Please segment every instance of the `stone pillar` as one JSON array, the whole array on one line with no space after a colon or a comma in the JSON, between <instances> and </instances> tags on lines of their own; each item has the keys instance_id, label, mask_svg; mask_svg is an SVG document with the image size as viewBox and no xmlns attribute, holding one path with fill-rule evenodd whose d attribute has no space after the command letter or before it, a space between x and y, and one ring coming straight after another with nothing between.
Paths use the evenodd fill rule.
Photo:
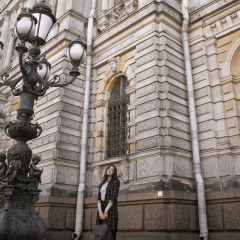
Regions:
<instances>
[{"instance_id":1,"label":"stone pillar","mask_svg":"<svg viewBox=\"0 0 240 240\"><path fill-rule=\"evenodd\" d=\"M15 36L14 31L15 30L11 29L9 35L9 42L8 46L6 50L7 52L6 51L5 64L3 65L7 66L11 61L13 51L14 47L14 42Z\"/></svg>"},{"instance_id":2,"label":"stone pillar","mask_svg":"<svg viewBox=\"0 0 240 240\"><path fill-rule=\"evenodd\" d=\"M91 2L92 1L81 0L83 1L75 0L68 0L67 2L66 0L65 7L65 12L66 12L73 9L76 11L80 13L84 16L88 18L90 12Z\"/></svg>"},{"instance_id":3,"label":"stone pillar","mask_svg":"<svg viewBox=\"0 0 240 240\"><path fill-rule=\"evenodd\" d=\"M107 10L109 7L109 1L107 0L102 0L102 6L101 10Z\"/></svg>"},{"instance_id":4,"label":"stone pillar","mask_svg":"<svg viewBox=\"0 0 240 240\"><path fill-rule=\"evenodd\" d=\"M138 0L138 4L139 8L140 8L146 5L149 1L145 0Z\"/></svg>"},{"instance_id":5,"label":"stone pillar","mask_svg":"<svg viewBox=\"0 0 240 240\"><path fill-rule=\"evenodd\" d=\"M1 29L2 30L0 40L4 45L3 55L5 52L6 54L6 46L8 35L9 28L10 24L10 19L8 11L4 16L4 21L3 25ZM3 61L1 61L0 64L0 68L2 67Z\"/></svg>"},{"instance_id":6,"label":"stone pillar","mask_svg":"<svg viewBox=\"0 0 240 240\"><path fill-rule=\"evenodd\" d=\"M107 1L108 3L107 2L108 6L107 5L108 9L109 9L113 7L114 5L114 0L109 0Z\"/></svg>"},{"instance_id":7,"label":"stone pillar","mask_svg":"<svg viewBox=\"0 0 240 240\"><path fill-rule=\"evenodd\" d=\"M56 17L57 19L61 17L66 11L66 0L58 0L57 9L56 13Z\"/></svg>"},{"instance_id":8,"label":"stone pillar","mask_svg":"<svg viewBox=\"0 0 240 240\"><path fill-rule=\"evenodd\" d=\"M28 0L27 7L27 8L31 8L30 9L38 2L35 0Z\"/></svg>"}]
</instances>

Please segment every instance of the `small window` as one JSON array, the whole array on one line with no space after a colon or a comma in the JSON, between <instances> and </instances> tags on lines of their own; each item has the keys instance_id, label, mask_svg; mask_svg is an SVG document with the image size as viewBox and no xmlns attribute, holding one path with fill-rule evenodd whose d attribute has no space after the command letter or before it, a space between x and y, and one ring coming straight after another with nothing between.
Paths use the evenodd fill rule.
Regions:
<instances>
[{"instance_id":1,"label":"small window","mask_svg":"<svg viewBox=\"0 0 240 240\"><path fill-rule=\"evenodd\" d=\"M128 154L128 147L127 140L129 137L129 127L128 129L129 115L128 109L129 101L129 97L125 91L128 86L128 82L126 77L122 76L117 78L114 86L112 90L110 99L108 103L108 123L107 150L106 152L107 158L111 158L121 156Z\"/></svg>"}]
</instances>

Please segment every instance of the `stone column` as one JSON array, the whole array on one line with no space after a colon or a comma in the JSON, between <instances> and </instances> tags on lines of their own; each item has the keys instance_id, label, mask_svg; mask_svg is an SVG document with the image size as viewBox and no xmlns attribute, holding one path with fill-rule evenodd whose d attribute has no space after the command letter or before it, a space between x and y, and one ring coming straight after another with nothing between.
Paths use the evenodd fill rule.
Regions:
<instances>
[{"instance_id":1,"label":"stone column","mask_svg":"<svg viewBox=\"0 0 240 240\"><path fill-rule=\"evenodd\" d=\"M110 9L110 8L114 7L114 0L108 0L108 9Z\"/></svg>"},{"instance_id":2,"label":"stone column","mask_svg":"<svg viewBox=\"0 0 240 240\"><path fill-rule=\"evenodd\" d=\"M148 1L146 0L138 0L138 4L139 8L143 7L143 6L147 5Z\"/></svg>"},{"instance_id":3,"label":"stone column","mask_svg":"<svg viewBox=\"0 0 240 240\"><path fill-rule=\"evenodd\" d=\"M107 10L109 7L109 1L107 0L102 0L102 6L101 10Z\"/></svg>"},{"instance_id":4,"label":"stone column","mask_svg":"<svg viewBox=\"0 0 240 240\"><path fill-rule=\"evenodd\" d=\"M13 51L14 47L14 42L15 36L14 31L15 30L11 29L9 35L9 42L8 46L6 50L7 51L6 53L5 62L4 66L7 66L11 61Z\"/></svg>"},{"instance_id":5,"label":"stone column","mask_svg":"<svg viewBox=\"0 0 240 240\"><path fill-rule=\"evenodd\" d=\"M38 2L35 0L28 0L27 7L27 8L31 8L30 9Z\"/></svg>"},{"instance_id":6,"label":"stone column","mask_svg":"<svg viewBox=\"0 0 240 240\"><path fill-rule=\"evenodd\" d=\"M66 11L66 0L58 0L57 9L56 13L56 17L57 19L61 17Z\"/></svg>"},{"instance_id":7,"label":"stone column","mask_svg":"<svg viewBox=\"0 0 240 240\"><path fill-rule=\"evenodd\" d=\"M2 30L0 40L4 45L3 55L5 52L6 54L6 46L8 35L8 33L10 25L10 19L8 11L4 16L4 21L3 25L1 29ZM2 67L3 61L0 61L0 68Z\"/></svg>"}]
</instances>

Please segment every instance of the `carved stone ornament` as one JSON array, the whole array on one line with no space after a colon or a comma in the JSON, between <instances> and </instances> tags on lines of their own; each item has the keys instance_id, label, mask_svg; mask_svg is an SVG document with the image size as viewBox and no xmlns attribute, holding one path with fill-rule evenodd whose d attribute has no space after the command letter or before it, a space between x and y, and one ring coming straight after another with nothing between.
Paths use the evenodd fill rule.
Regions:
<instances>
[{"instance_id":1,"label":"carved stone ornament","mask_svg":"<svg viewBox=\"0 0 240 240\"><path fill-rule=\"evenodd\" d=\"M129 164L125 162L122 162L119 168L118 169L118 176L120 180L124 183L130 182L129 181Z\"/></svg>"},{"instance_id":2,"label":"carved stone ornament","mask_svg":"<svg viewBox=\"0 0 240 240\"><path fill-rule=\"evenodd\" d=\"M107 30L110 24L109 22L105 20L106 21L102 21L102 22L98 24L98 27L101 32L103 32Z\"/></svg>"},{"instance_id":3,"label":"carved stone ornament","mask_svg":"<svg viewBox=\"0 0 240 240\"><path fill-rule=\"evenodd\" d=\"M98 27L101 32L103 32L105 31L113 25L121 21L133 13L138 9L138 5L137 0L129 0L122 3L121 2L123 1L119 1L119 3L115 5L116 6L108 11L105 11L102 15L98 20Z\"/></svg>"},{"instance_id":4,"label":"carved stone ornament","mask_svg":"<svg viewBox=\"0 0 240 240\"><path fill-rule=\"evenodd\" d=\"M99 186L102 180L102 171L100 167L98 166L94 169L93 174L93 181L92 179L93 183L93 186Z\"/></svg>"},{"instance_id":5,"label":"carved stone ornament","mask_svg":"<svg viewBox=\"0 0 240 240\"><path fill-rule=\"evenodd\" d=\"M137 0L130 0L125 3L125 8L128 15L129 15L133 13L137 10L138 6Z\"/></svg>"},{"instance_id":6,"label":"carved stone ornament","mask_svg":"<svg viewBox=\"0 0 240 240\"><path fill-rule=\"evenodd\" d=\"M112 10L108 15L110 25L111 24L117 23L120 19L121 16L118 12L118 11L112 9Z\"/></svg>"},{"instance_id":7,"label":"carved stone ornament","mask_svg":"<svg viewBox=\"0 0 240 240\"><path fill-rule=\"evenodd\" d=\"M111 67L111 69L113 73L117 73L118 71L118 63L119 65L118 60L117 58L110 58L112 59L108 59L110 60L108 61Z\"/></svg>"}]
</instances>

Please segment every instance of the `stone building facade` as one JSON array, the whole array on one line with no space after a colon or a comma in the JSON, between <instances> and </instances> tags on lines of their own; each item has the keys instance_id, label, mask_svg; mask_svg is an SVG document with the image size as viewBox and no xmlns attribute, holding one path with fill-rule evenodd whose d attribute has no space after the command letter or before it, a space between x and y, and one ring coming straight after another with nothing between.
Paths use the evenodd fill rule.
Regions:
<instances>
[{"instance_id":1,"label":"stone building facade","mask_svg":"<svg viewBox=\"0 0 240 240\"><path fill-rule=\"evenodd\" d=\"M179 239L189 240L198 239L199 233L196 188L193 170L191 138L185 67L181 33L182 27L181 4L179 0L99 0L93 32L93 59L89 116L87 171L87 188L84 206L84 227L83 239L93 239L92 231L95 224L97 187L101 181L105 168L110 164L117 165L121 186L119 197L119 239ZM190 17L189 38L194 86L202 171L205 183L208 225L210 234L209 239L235 240L239 239L240 193L240 140L239 134L240 122L239 118L240 80L240 2L236 0L190 0L189 5ZM36 103L34 120L40 124L44 130L41 136L30 143L34 153L42 157L41 166L43 170L41 189L42 193L36 207L47 224L48 232L47 239L70 239L75 226L75 216L76 200L79 181L79 164L81 151L81 132L84 100L85 64L80 67L81 74L74 83L65 88L52 88ZM49 35L47 44L42 47L42 54L46 55L52 66L52 73L67 79L71 66L67 56L67 44L79 35L86 43L88 19L92 1L82 0L47 0L46 3L51 7L57 18L57 22L53 27ZM1 40L4 44L4 56L0 63L1 73L8 72L13 80L20 74L17 55L13 48L17 44L14 28L17 16L23 7L27 7L35 1L0 0L0 16ZM4 123L15 119L19 99L12 96L8 88L0 88L0 136L3 140L0 145L0 150L6 152L13 142L3 133ZM119 115L110 108L115 91L118 97L124 92L125 106L125 129L119 130ZM119 84L120 80L127 84Z\"/></svg>"}]
</instances>

